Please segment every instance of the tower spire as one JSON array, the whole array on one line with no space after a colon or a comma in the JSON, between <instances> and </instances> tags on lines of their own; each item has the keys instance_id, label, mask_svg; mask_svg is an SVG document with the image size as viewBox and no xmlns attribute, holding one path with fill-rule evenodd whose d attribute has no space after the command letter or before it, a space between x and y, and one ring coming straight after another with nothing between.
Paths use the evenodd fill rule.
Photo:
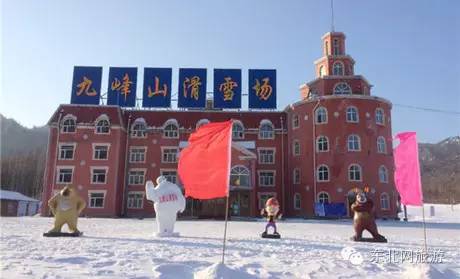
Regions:
<instances>
[{"instance_id":1,"label":"tower spire","mask_svg":"<svg viewBox=\"0 0 460 279\"><path fill-rule=\"evenodd\" d=\"M334 0L331 0L331 32L332 32L336 31L334 29Z\"/></svg>"}]
</instances>

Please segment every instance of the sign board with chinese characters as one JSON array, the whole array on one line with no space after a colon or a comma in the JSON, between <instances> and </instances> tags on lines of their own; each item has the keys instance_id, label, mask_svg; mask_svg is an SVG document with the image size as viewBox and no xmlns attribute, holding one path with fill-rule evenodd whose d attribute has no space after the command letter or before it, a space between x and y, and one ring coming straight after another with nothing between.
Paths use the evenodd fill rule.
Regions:
<instances>
[{"instance_id":1,"label":"sign board with chinese characters","mask_svg":"<svg viewBox=\"0 0 460 279\"><path fill-rule=\"evenodd\" d=\"M179 71L178 99L178 107L183 108L204 108L206 105L206 88L207 82L206 69L188 68L180 68Z\"/></svg>"},{"instance_id":2,"label":"sign board with chinese characters","mask_svg":"<svg viewBox=\"0 0 460 279\"><path fill-rule=\"evenodd\" d=\"M142 107L171 107L171 92L172 68L144 68L143 94L143 98Z\"/></svg>"},{"instance_id":3,"label":"sign board with chinese characters","mask_svg":"<svg viewBox=\"0 0 460 279\"><path fill-rule=\"evenodd\" d=\"M249 94L249 108L262 109L276 109L276 70L259 70L249 69L249 81L248 86Z\"/></svg>"},{"instance_id":4,"label":"sign board with chinese characters","mask_svg":"<svg viewBox=\"0 0 460 279\"><path fill-rule=\"evenodd\" d=\"M134 107L136 104L137 73L137 68L132 68L110 67L109 72L109 79L107 96L107 105L118 105L124 107Z\"/></svg>"},{"instance_id":5,"label":"sign board with chinese characters","mask_svg":"<svg viewBox=\"0 0 460 279\"><path fill-rule=\"evenodd\" d=\"M102 73L102 67L75 66L74 68L73 77L71 97L71 104L91 104L98 105L100 100L100 96Z\"/></svg>"},{"instance_id":6,"label":"sign board with chinese characters","mask_svg":"<svg viewBox=\"0 0 460 279\"><path fill-rule=\"evenodd\" d=\"M214 69L214 87L213 100L214 108L241 108L241 69Z\"/></svg>"}]
</instances>

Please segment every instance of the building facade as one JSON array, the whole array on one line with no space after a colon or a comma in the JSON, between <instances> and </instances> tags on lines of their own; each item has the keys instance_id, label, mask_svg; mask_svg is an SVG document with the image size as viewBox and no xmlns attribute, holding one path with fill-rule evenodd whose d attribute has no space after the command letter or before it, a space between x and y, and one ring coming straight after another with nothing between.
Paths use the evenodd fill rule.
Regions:
<instances>
[{"instance_id":1,"label":"building facade","mask_svg":"<svg viewBox=\"0 0 460 279\"><path fill-rule=\"evenodd\" d=\"M257 216L268 198L277 197L286 216L313 217L315 203L344 203L350 216L349 208L354 196L354 189L367 187L374 201L377 217L396 217L398 196L393 181L393 162L391 128L391 103L383 98L371 96L371 86L364 77L354 74L354 60L345 53L345 34L331 31L323 36L323 57L316 61L316 79L300 87L300 101L290 105L282 111L234 111L214 110L211 104L206 110L140 110L126 109L116 106L74 105L61 105L48 122L50 133L45 174L42 213L47 216L46 201L57 191L67 184L75 185L81 196L86 197L88 206L83 213L90 216L150 216L154 214L153 205L145 199L144 187L146 180L154 180L161 174L171 181L180 184L177 172L177 164L181 149L186 148L189 135L201 125L209 122L233 120L232 161L230 183L230 211L233 216ZM188 199L185 215L203 217L223 217L225 210L225 199L202 201Z\"/></svg>"}]
</instances>

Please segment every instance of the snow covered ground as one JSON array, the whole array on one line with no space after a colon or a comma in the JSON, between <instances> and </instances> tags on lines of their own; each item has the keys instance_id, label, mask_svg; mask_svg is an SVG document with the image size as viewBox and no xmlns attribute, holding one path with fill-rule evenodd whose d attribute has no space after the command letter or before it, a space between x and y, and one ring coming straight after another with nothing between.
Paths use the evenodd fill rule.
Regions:
<instances>
[{"instance_id":1,"label":"snow covered ground","mask_svg":"<svg viewBox=\"0 0 460 279\"><path fill-rule=\"evenodd\" d=\"M264 226L265 222L230 221L228 227L226 265L220 265L224 223L220 221L178 221L175 229L182 234L180 238L157 238L153 237L154 220L81 218L78 226L85 234L79 238L44 238L41 234L51 228L53 218L31 217L21 217L1 218L1 241L0 246L1 278L213 278L272 278L460 278L460 205L456 205L453 212L447 208L437 210L427 225L429 261L436 262L429 265L413 264L423 244L423 231L421 222L378 221L380 232L390 240L388 244L351 242L349 238L353 233L350 220L323 221L317 220L289 220L278 223L282 239L261 239L259 235ZM409 208L409 219L417 219L419 208ZM444 213L452 217L449 221L440 222ZM388 258L388 252L393 254L392 260ZM405 261L399 257L405 252Z\"/></svg>"}]
</instances>

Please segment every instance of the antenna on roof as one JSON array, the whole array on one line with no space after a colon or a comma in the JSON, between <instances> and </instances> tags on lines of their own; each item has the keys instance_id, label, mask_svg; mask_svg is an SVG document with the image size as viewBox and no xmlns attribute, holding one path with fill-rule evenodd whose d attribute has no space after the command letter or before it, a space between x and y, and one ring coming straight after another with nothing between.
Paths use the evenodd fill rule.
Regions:
<instances>
[{"instance_id":1,"label":"antenna on roof","mask_svg":"<svg viewBox=\"0 0 460 279\"><path fill-rule=\"evenodd\" d=\"M331 0L331 31L334 32L334 2L333 4L334 0Z\"/></svg>"}]
</instances>

